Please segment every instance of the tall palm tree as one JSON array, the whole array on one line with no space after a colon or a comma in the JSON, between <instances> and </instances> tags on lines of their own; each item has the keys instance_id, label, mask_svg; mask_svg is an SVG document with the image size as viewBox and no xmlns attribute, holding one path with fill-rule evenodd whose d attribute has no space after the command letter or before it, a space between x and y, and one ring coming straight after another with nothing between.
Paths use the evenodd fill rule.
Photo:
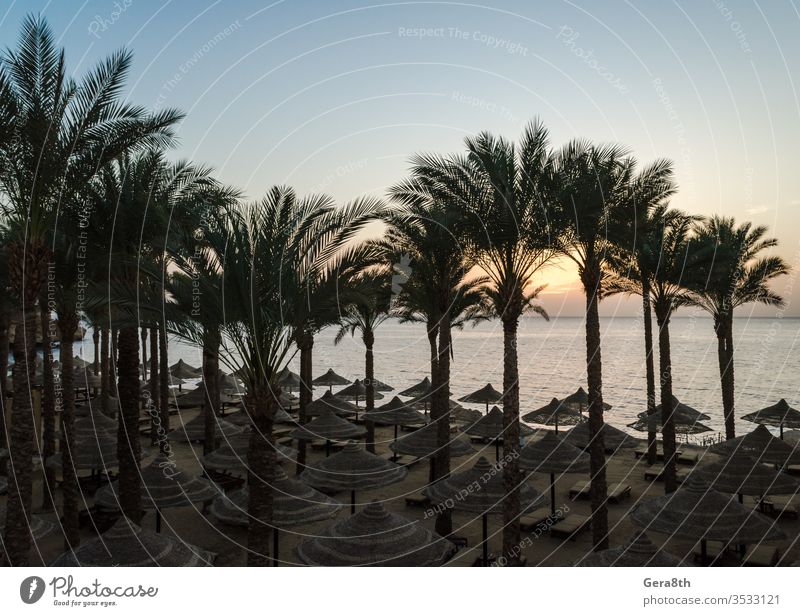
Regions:
<instances>
[{"instance_id":1,"label":"tall palm tree","mask_svg":"<svg viewBox=\"0 0 800 616\"><path fill-rule=\"evenodd\" d=\"M121 101L121 91L132 60L127 50L116 53L93 69L77 83L66 68L64 51L57 47L52 32L43 18L32 16L25 19L17 47L5 53L0 61L0 189L3 195L11 234L8 250L11 294L20 309L20 335L15 337L15 381L11 431L12 485L9 490L5 531L6 560L16 565L26 565L31 541L30 531L33 416L29 394L35 353L36 304L46 277L50 253L44 237L60 204L72 204L100 167L129 148L144 144L163 144L171 139L170 129L180 116L170 109L150 116L143 108Z\"/></svg>"},{"instance_id":2,"label":"tall palm tree","mask_svg":"<svg viewBox=\"0 0 800 616\"><path fill-rule=\"evenodd\" d=\"M733 318L735 309L749 303L760 303L777 307L785 305L783 298L770 289L770 281L789 272L789 265L777 255L763 256L764 252L778 245L777 239L765 237L768 229L764 226L753 226L749 221L737 226L734 218L713 216L697 230L697 240L709 257L710 262L703 272L696 272L692 296L692 303L711 315L718 344L718 360L721 384L726 439L735 438L735 400Z\"/></svg>"},{"instance_id":3,"label":"tall palm tree","mask_svg":"<svg viewBox=\"0 0 800 616\"><path fill-rule=\"evenodd\" d=\"M635 164L619 146L596 146L584 141L573 141L554 154L548 168L545 190L546 212L552 235L553 244L562 255L576 264L586 300L586 345L589 409L591 496L593 543L596 550L605 549L608 545L607 489L605 451L603 436L604 417L603 412L601 344L598 306L603 292L605 261L621 240L630 235L627 229L632 223L632 206L629 187L634 178Z\"/></svg>"}]
</instances>

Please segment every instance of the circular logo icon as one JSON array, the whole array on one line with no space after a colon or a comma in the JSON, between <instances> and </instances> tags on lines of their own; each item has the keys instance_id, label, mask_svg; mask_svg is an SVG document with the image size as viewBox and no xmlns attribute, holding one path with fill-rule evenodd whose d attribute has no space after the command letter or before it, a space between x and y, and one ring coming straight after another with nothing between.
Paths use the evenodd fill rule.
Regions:
<instances>
[{"instance_id":1,"label":"circular logo icon","mask_svg":"<svg viewBox=\"0 0 800 616\"><path fill-rule=\"evenodd\" d=\"M27 604L33 604L39 601L43 596L45 589L45 582L41 577L35 576L30 576L23 580L20 586L20 596L23 602Z\"/></svg>"}]
</instances>

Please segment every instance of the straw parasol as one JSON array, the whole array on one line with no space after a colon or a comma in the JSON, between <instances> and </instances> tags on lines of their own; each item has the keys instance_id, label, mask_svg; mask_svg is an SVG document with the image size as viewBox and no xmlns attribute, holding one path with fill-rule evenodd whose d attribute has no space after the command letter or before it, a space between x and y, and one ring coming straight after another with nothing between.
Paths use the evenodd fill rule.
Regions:
<instances>
[{"instance_id":1,"label":"straw parasol","mask_svg":"<svg viewBox=\"0 0 800 616\"><path fill-rule=\"evenodd\" d=\"M386 392L393 391L394 388L386 383L374 378L372 380L373 384L373 388L375 392ZM367 380L366 378L362 380L366 387Z\"/></svg>"},{"instance_id":2,"label":"straw parasol","mask_svg":"<svg viewBox=\"0 0 800 616\"><path fill-rule=\"evenodd\" d=\"M195 379L202 375L202 371L198 368L192 367L181 359L179 359L176 363L169 367L169 375L178 379Z\"/></svg>"},{"instance_id":3,"label":"straw parasol","mask_svg":"<svg viewBox=\"0 0 800 616\"><path fill-rule=\"evenodd\" d=\"M593 553L580 560L576 565L583 567L676 567L682 565L682 560L655 546L649 539L644 532L637 532L626 543L618 548L608 549Z\"/></svg>"},{"instance_id":4,"label":"straw parasol","mask_svg":"<svg viewBox=\"0 0 800 616\"><path fill-rule=\"evenodd\" d=\"M0 495L6 494L8 485L7 481L5 477L0 476ZM0 454L2 451L6 451L4 450L0 450Z\"/></svg>"},{"instance_id":5,"label":"straw parasol","mask_svg":"<svg viewBox=\"0 0 800 616\"><path fill-rule=\"evenodd\" d=\"M76 368L85 368L90 365L89 362L86 361L77 355L76 354L73 358L73 367Z\"/></svg>"},{"instance_id":6,"label":"straw parasol","mask_svg":"<svg viewBox=\"0 0 800 616\"><path fill-rule=\"evenodd\" d=\"M378 425L389 425L394 426L394 442L396 442L398 437L398 426L418 426L425 425L428 421L427 417L406 405L396 395L391 401L363 415L364 421L370 421Z\"/></svg>"},{"instance_id":7,"label":"straw parasol","mask_svg":"<svg viewBox=\"0 0 800 616\"><path fill-rule=\"evenodd\" d=\"M251 434L250 428L232 437L219 447L202 458L202 464L205 469L216 471L246 474L248 470L247 453L249 449ZM278 444L275 445L277 463L281 463L295 460L298 453L296 449Z\"/></svg>"},{"instance_id":8,"label":"straw parasol","mask_svg":"<svg viewBox=\"0 0 800 616\"><path fill-rule=\"evenodd\" d=\"M688 405L681 402L674 396L672 396L673 416L676 420L676 422L680 421L685 423L689 423L707 420L711 417ZM641 419L646 419L651 416L647 411L643 411L636 416ZM661 416L663 407L660 403L655 409L654 415Z\"/></svg>"},{"instance_id":9,"label":"straw parasol","mask_svg":"<svg viewBox=\"0 0 800 616\"><path fill-rule=\"evenodd\" d=\"M587 392L580 386L577 391L565 397L561 402L566 405L577 408L582 413L583 411L588 409L589 403L589 397ZM603 410L609 410L613 407L610 404L603 402Z\"/></svg>"},{"instance_id":10,"label":"straw parasol","mask_svg":"<svg viewBox=\"0 0 800 616\"><path fill-rule=\"evenodd\" d=\"M504 501L507 496L503 479L503 469L498 465L494 466L481 456L472 468L440 480L426 488L425 493L433 503L463 511L480 514L482 518L483 534L483 566L489 565L488 544L488 514L502 514ZM521 511L530 511L546 504L548 499L524 481L517 490Z\"/></svg>"},{"instance_id":11,"label":"straw parasol","mask_svg":"<svg viewBox=\"0 0 800 616\"><path fill-rule=\"evenodd\" d=\"M325 410L315 419L304 425L300 425L291 432L290 437L302 440L313 440L319 438L326 439L326 457L330 456L330 449L331 441L348 439L364 435L367 429L363 426L357 425L337 416L331 410Z\"/></svg>"},{"instance_id":12,"label":"straw parasol","mask_svg":"<svg viewBox=\"0 0 800 616\"><path fill-rule=\"evenodd\" d=\"M201 443L205 441L205 415L202 413L196 416L191 420L177 427L167 434L167 438L172 441L178 442ZM221 439L228 439L242 432L242 427L234 424L220 417L214 416L216 438Z\"/></svg>"},{"instance_id":13,"label":"straw parasol","mask_svg":"<svg viewBox=\"0 0 800 616\"><path fill-rule=\"evenodd\" d=\"M362 381L358 379L350 385L336 393L336 397L343 400L354 400L357 407L360 400L365 399L366 395L366 387ZM374 400L379 400L383 399L383 395L376 389L373 389Z\"/></svg>"},{"instance_id":14,"label":"straw parasol","mask_svg":"<svg viewBox=\"0 0 800 616\"><path fill-rule=\"evenodd\" d=\"M279 557L279 529L308 524L335 517L342 509L342 504L314 489L298 479L289 478L280 465L275 468L275 476L272 484L273 502L272 513L273 547L273 564L278 567ZM249 490L247 486L229 494L222 494L212 503L211 512L221 522L238 526L249 526L250 520L248 513Z\"/></svg>"},{"instance_id":15,"label":"straw parasol","mask_svg":"<svg viewBox=\"0 0 800 616\"><path fill-rule=\"evenodd\" d=\"M416 398L428 394L431 390L431 382L429 377L425 377L422 381L398 393L399 396Z\"/></svg>"},{"instance_id":16,"label":"straw parasol","mask_svg":"<svg viewBox=\"0 0 800 616\"><path fill-rule=\"evenodd\" d=\"M319 377L318 377L312 381L312 385L317 386L325 386L329 387L329 392L335 386L349 385L352 382L348 379L335 373L332 369L328 369L328 371Z\"/></svg>"},{"instance_id":17,"label":"straw parasol","mask_svg":"<svg viewBox=\"0 0 800 616\"><path fill-rule=\"evenodd\" d=\"M710 464L704 464L692 470L690 477L696 477L709 485L715 490L725 493L738 494L741 503L743 495L763 496L767 494L794 494L800 491L800 482L788 474L773 470L751 455L738 450L728 457Z\"/></svg>"},{"instance_id":18,"label":"straw parasol","mask_svg":"<svg viewBox=\"0 0 800 616\"><path fill-rule=\"evenodd\" d=\"M633 507L630 516L633 521L646 530L666 534L675 538L701 542L701 561L705 565L707 554L707 540L741 544L756 543L784 538L784 534L766 517L713 489L696 477L687 480L673 493L643 501Z\"/></svg>"},{"instance_id":19,"label":"straw parasol","mask_svg":"<svg viewBox=\"0 0 800 616\"><path fill-rule=\"evenodd\" d=\"M60 525L49 521L38 515L29 515L29 526L30 532L34 540L38 541L49 536L61 527ZM0 536L5 536L6 510L5 506L0 506Z\"/></svg>"},{"instance_id":20,"label":"straw parasol","mask_svg":"<svg viewBox=\"0 0 800 616\"><path fill-rule=\"evenodd\" d=\"M468 409L456 404L454 408L451 403L450 413L451 419L466 424L473 424L480 420L483 416L481 412L474 409Z\"/></svg>"},{"instance_id":21,"label":"straw parasol","mask_svg":"<svg viewBox=\"0 0 800 616\"><path fill-rule=\"evenodd\" d=\"M181 408L199 407L208 404L208 396L204 385L200 384L199 386L176 399L176 404ZM222 393L220 395L220 404L233 404L239 402L240 398Z\"/></svg>"},{"instance_id":22,"label":"straw parasol","mask_svg":"<svg viewBox=\"0 0 800 616\"><path fill-rule=\"evenodd\" d=\"M555 473L584 473L590 470L589 455L560 438L554 432L546 431L541 438L535 439L525 445L520 452L519 467L523 470L550 474L550 491L551 513L555 515Z\"/></svg>"},{"instance_id":23,"label":"straw parasol","mask_svg":"<svg viewBox=\"0 0 800 616\"><path fill-rule=\"evenodd\" d=\"M331 411L340 416L349 416L358 415L358 407L350 402L339 398L329 391L323 394L323 396L309 403L306 408L306 415L309 417L315 417L326 411Z\"/></svg>"},{"instance_id":24,"label":"straw parasol","mask_svg":"<svg viewBox=\"0 0 800 616\"><path fill-rule=\"evenodd\" d=\"M299 388L302 382L300 376L292 371L288 368L286 368L279 373L277 383L280 387L286 389L291 392L294 389Z\"/></svg>"},{"instance_id":25,"label":"straw parasol","mask_svg":"<svg viewBox=\"0 0 800 616\"><path fill-rule=\"evenodd\" d=\"M140 479L142 486L142 507L156 510L156 532L160 532L161 524L160 509L185 506L195 503L200 503L213 499L218 493L217 488L209 480L191 477L164 453L160 453L150 464L141 470ZM119 509L118 481L115 481L96 492L95 503L99 506L114 511Z\"/></svg>"},{"instance_id":26,"label":"straw parasol","mask_svg":"<svg viewBox=\"0 0 800 616\"><path fill-rule=\"evenodd\" d=\"M742 436L715 444L709 448L710 452L728 456L738 452L751 455L763 463L780 465L800 463L800 450L773 436L764 425L758 425L753 431Z\"/></svg>"},{"instance_id":27,"label":"straw parasol","mask_svg":"<svg viewBox=\"0 0 800 616\"><path fill-rule=\"evenodd\" d=\"M687 435L704 433L713 430L701 422L701 419L708 419L708 416L687 405L681 403L673 397L673 411L671 415L675 433ZM628 425L628 427L641 432L661 432L663 428L662 408L660 404L652 415L642 411L638 416L638 420Z\"/></svg>"},{"instance_id":28,"label":"straw parasol","mask_svg":"<svg viewBox=\"0 0 800 616\"><path fill-rule=\"evenodd\" d=\"M220 391L224 392L237 391L243 387L240 381L232 374L226 374L221 369L218 373L218 383Z\"/></svg>"},{"instance_id":29,"label":"straw parasol","mask_svg":"<svg viewBox=\"0 0 800 616\"><path fill-rule=\"evenodd\" d=\"M775 404L764 408L758 411L743 416L742 419L755 423L775 427L779 427L781 441L784 437L784 427L794 429L800 428L800 411L789 406L785 399L781 399Z\"/></svg>"},{"instance_id":30,"label":"straw parasol","mask_svg":"<svg viewBox=\"0 0 800 616\"><path fill-rule=\"evenodd\" d=\"M242 427L248 427L252 425L251 419L248 413L245 410L241 409L240 410L230 414L225 417L226 421L234 425ZM296 423L296 419L287 413L282 407L278 407L275 411L274 423L279 424Z\"/></svg>"},{"instance_id":31,"label":"straw parasol","mask_svg":"<svg viewBox=\"0 0 800 616\"><path fill-rule=\"evenodd\" d=\"M605 423L602 428L604 447L606 451L615 451L621 448L636 446L640 440L607 423ZM588 449L591 439L589 422L584 422L569 430L563 437L565 441L581 449Z\"/></svg>"},{"instance_id":32,"label":"straw parasol","mask_svg":"<svg viewBox=\"0 0 800 616\"><path fill-rule=\"evenodd\" d=\"M546 405L522 416L521 420L531 423L543 425L551 425L555 427L557 433L559 425L568 425L573 426L585 422L586 420L578 409L574 406L567 405L555 398L551 398L553 399Z\"/></svg>"},{"instance_id":33,"label":"straw parasol","mask_svg":"<svg viewBox=\"0 0 800 616\"><path fill-rule=\"evenodd\" d=\"M418 523L398 515L389 513L380 502L372 502L357 514L340 521L321 531L319 535L298 545L296 551L302 563L312 566L390 566L401 567L442 565L455 551L455 546L437 534L424 528Z\"/></svg>"},{"instance_id":34,"label":"straw parasol","mask_svg":"<svg viewBox=\"0 0 800 616\"><path fill-rule=\"evenodd\" d=\"M487 414L489 410L489 404L502 404L503 394L494 389L489 382L485 386L459 399L460 402L463 402L479 404L485 404Z\"/></svg>"},{"instance_id":35,"label":"straw parasol","mask_svg":"<svg viewBox=\"0 0 800 616\"><path fill-rule=\"evenodd\" d=\"M211 566L216 555L214 553L175 539L143 529L125 517L120 517L108 531L70 551L64 553L53 562L50 566L61 567L89 566L100 567L123 566L128 567L148 567L152 566L177 567Z\"/></svg>"},{"instance_id":36,"label":"straw parasol","mask_svg":"<svg viewBox=\"0 0 800 616\"><path fill-rule=\"evenodd\" d=\"M400 438L395 442L391 443L389 447L395 454L408 455L421 458L433 455L439 450L437 439L437 420L433 420L425 426ZM458 457L472 454L474 450L468 441L462 438L451 436L449 441L450 457Z\"/></svg>"},{"instance_id":37,"label":"straw parasol","mask_svg":"<svg viewBox=\"0 0 800 616\"><path fill-rule=\"evenodd\" d=\"M367 451L353 441L349 441L341 452L308 466L300 475L300 479L315 488L333 490L349 490L351 498L351 513L355 513L355 490L367 490L381 488L402 481L407 476L407 469Z\"/></svg>"},{"instance_id":38,"label":"straw parasol","mask_svg":"<svg viewBox=\"0 0 800 616\"><path fill-rule=\"evenodd\" d=\"M495 405L488 414L484 415L476 422L464 429L465 434L490 440L494 442L496 451L496 460L499 461L500 457L500 443L505 433L503 412ZM527 426L520 424L519 428L521 436L529 436L535 432Z\"/></svg>"},{"instance_id":39,"label":"straw parasol","mask_svg":"<svg viewBox=\"0 0 800 616\"><path fill-rule=\"evenodd\" d=\"M95 471L100 470L105 472L109 469L117 467L119 463L117 452L117 437L103 432L99 432L90 436L76 437L74 450L72 452L72 465L75 471ZM45 466L49 468L62 469L62 453L58 452L45 460ZM98 473L98 483L101 478Z\"/></svg>"}]
</instances>

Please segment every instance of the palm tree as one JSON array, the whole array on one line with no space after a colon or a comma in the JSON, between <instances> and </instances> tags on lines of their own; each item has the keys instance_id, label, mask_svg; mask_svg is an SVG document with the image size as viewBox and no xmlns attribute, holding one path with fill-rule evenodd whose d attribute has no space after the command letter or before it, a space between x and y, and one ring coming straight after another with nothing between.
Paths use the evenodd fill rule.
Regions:
<instances>
[{"instance_id":1,"label":"palm tree","mask_svg":"<svg viewBox=\"0 0 800 616\"><path fill-rule=\"evenodd\" d=\"M736 308L754 302L777 307L784 306L784 299L769 288L770 281L789 272L789 267L780 256L763 256L763 252L778 245L777 239L765 237L768 229L764 226L754 226L748 222L737 226L733 218L713 216L697 230L697 240L709 257L710 264L695 279L693 284L692 303L712 316L718 344L718 359L722 394L726 439L735 438L735 417L734 413L735 397L733 331L733 316Z\"/></svg>"},{"instance_id":2,"label":"palm tree","mask_svg":"<svg viewBox=\"0 0 800 616\"><path fill-rule=\"evenodd\" d=\"M647 167L637 175L629 188L632 205L632 224L627 230L630 236L620 239L620 248L609 254L606 263L614 277L624 277L623 292L639 294L642 298L646 380L646 408L648 415L656 414L656 400L651 301L650 294L653 273L658 265L660 255L656 249L658 243L653 237L653 232L658 237L663 227L663 218L667 210L664 202L674 191L672 163L667 160L660 160ZM647 460L650 465L655 464L657 456L656 433L650 430L648 434ZM613 287L607 287L606 294L614 292Z\"/></svg>"},{"instance_id":3,"label":"palm tree","mask_svg":"<svg viewBox=\"0 0 800 616\"><path fill-rule=\"evenodd\" d=\"M635 164L619 146L597 146L581 141L573 141L554 154L548 168L545 195L547 219L553 233L552 240L558 252L576 264L586 299L586 341L589 408L591 495L593 543L596 550L605 549L608 545L607 489L605 451L602 431L604 424L603 410L601 344L598 305L603 293L605 261L621 240L630 235L626 230L632 223L632 204L629 188L634 177Z\"/></svg>"},{"instance_id":4,"label":"palm tree","mask_svg":"<svg viewBox=\"0 0 800 616\"><path fill-rule=\"evenodd\" d=\"M391 289L391 278L386 275L371 276L367 274L361 274L350 282L357 294L351 303L345 307L340 319L339 329L333 341L336 346L349 334L353 336L360 333L365 349L366 412L370 413L374 408L374 360L373 349L375 341L375 330L393 314L390 309ZM374 423L367 421L367 449L374 453L375 447Z\"/></svg>"},{"instance_id":5,"label":"palm tree","mask_svg":"<svg viewBox=\"0 0 800 616\"><path fill-rule=\"evenodd\" d=\"M6 205L7 226L11 233L8 249L11 295L20 308L20 335L15 337L15 381L10 444L14 467L8 501L5 534L6 559L16 565L26 565L31 539L28 520L31 510L33 416L29 394L35 353L36 304L46 278L50 252L45 242L45 235L60 204L74 204L79 193L105 163L131 147L170 141L170 128L180 117L170 109L151 116L141 107L122 102L120 96L131 61L131 53L119 51L92 70L78 83L66 68L64 52L57 47L51 30L42 18L32 16L25 19L17 47L5 53L0 62L0 186Z\"/></svg>"}]
</instances>

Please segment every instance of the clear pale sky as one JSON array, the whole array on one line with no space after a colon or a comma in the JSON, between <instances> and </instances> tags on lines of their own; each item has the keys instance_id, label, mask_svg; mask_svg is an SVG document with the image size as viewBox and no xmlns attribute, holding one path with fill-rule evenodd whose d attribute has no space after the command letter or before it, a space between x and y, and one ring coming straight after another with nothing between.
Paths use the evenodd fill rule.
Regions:
<instances>
[{"instance_id":1,"label":"clear pale sky","mask_svg":"<svg viewBox=\"0 0 800 616\"><path fill-rule=\"evenodd\" d=\"M21 20L29 12L43 12L67 52L68 67L78 73L122 45L136 52L127 95L143 105L179 107L187 112L175 157L186 157L212 165L222 181L239 186L254 199L275 183L291 184L300 192L323 191L343 202L365 193L380 195L406 173L408 156L416 151L450 152L460 149L464 136L486 129L514 139L531 117L542 117L557 145L577 136L626 144L642 162L665 156L674 160L680 189L672 204L698 214L722 213L768 226L781 243L778 252L795 268L800 267L800 95L800 10L791 2L714 0L673 2L413 2L197 0L25 1L6 2L0 12L0 39L4 47L15 44ZM549 287L543 300L551 314L579 315L583 304L572 270L555 268L542 275ZM800 301L792 301L793 275L775 285L791 303L784 316L800 316ZM603 307L604 314L636 314L637 302L610 300ZM756 309L754 315L775 316L776 309Z\"/></svg>"}]
</instances>

